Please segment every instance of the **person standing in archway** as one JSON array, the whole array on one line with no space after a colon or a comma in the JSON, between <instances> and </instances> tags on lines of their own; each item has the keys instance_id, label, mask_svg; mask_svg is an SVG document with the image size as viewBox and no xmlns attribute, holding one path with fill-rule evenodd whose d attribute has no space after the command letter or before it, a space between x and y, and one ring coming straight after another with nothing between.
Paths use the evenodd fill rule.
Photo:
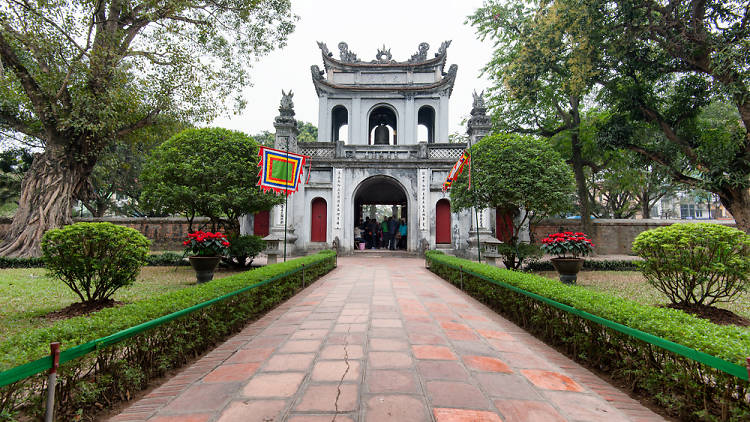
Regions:
<instances>
[{"instance_id":1,"label":"person standing in archway","mask_svg":"<svg viewBox=\"0 0 750 422\"><path fill-rule=\"evenodd\" d=\"M372 249L376 247L377 223L376 219L368 217L367 234L369 243L367 247L368 249Z\"/></svg>"},{"instance_id":2,"label":"person standing in archway","mask_svg":"<svg viewBox=\"0 0 750 422\"><path fill-rule=\"evenodd\" d=\"M389 230L388 217L387 219L384 215L383 220L383 221L381 225L382 231L382 240L381 247L388 249L389 243L389 234L390 236Z\"/></svg>"},{"instance_id":3,"label":"person standing in archway","mask_svg":"<svg viewBox=\"0 0 750 422\"><path fill-rule=\"evenodd\" d=\"M398 221L393 217L388 217L388 222L389 242L388 245L390 250L396 250L397 233L399 225Z\"/></svg>"},{"instance_id":4,"label":"person standing in archway","mask_svg":"<svg viewBox=\"0 0 750 422\"><path fill-rule=\"evenodd\" d=\"M406 250L406 241L407 237L408 229L406 222L404 218L401 218L398 230L400 235L399 244L398 248Z\"/></svg>"}]
</instances>

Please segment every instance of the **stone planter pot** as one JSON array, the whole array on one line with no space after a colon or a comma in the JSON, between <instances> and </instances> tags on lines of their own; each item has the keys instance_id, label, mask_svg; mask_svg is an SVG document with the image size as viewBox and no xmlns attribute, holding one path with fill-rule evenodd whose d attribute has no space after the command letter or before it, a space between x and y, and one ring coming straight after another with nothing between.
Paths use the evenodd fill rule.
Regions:
<instances>
[{"instance_id":1,"label":"stone planter pot","mask_svg":"<svg viewBox=\"0 0 750 422\"><path fill-rule=\"evenodd\" d=\"M212 280L213 278L215 268L217 267L221 259L221 256L190 256L189 261L196 274L197 283L204 283Z\"/></svg>"},{"instance_id":2,"label":"stone planter pot","mask_svg":"<svg viewBox=\"0 0 750 422\"><path fill-rule=\"evenodd\" d=\"M552 258L551 260L552 264L559 274L560 281L566 284L576 284L577 274L582 268L584 260L583 258Z\"/></svg>"}]
</instances>

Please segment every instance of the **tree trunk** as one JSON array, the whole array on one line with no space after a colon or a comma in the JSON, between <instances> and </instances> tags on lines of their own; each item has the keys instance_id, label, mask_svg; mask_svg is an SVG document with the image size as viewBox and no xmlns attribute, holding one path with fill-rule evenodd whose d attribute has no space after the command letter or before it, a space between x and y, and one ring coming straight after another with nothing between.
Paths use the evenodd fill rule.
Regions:
<instances>
[{"instance_id":1,"label":"tree trunk","mask_svg":"<svg viewBox=\"0 0 750 422\"><path fill-rule=\"evenodd\" d=\"M749 234L750 234L750 191L743 188L738 188L736 189L728 190L719 195L722 203L732 215L736 223L737 228Z\"/></svg>"},{"instance_id":2,"label":"tree trunk","mask_svg":"<svg viewBox=\"0 0 750 422\"><path fill-rule=\"evenodd\" d=\"M100 196L97 196L92 202L84 201L83 202L84 207L91 213L93 218L99 218L103 217L106 212L109 208L109 203L108 199L101 198Z\"/></svg>"},{"instance_id":3,"label":"tree trunk","mask_svg":"<svg viewBox=\"0 0 750 422\"><path fill-rule=\"evenodd\" d=\"M650 213L649 201L642 201L641 203L642 211L641 209L643 219L649 219L651 218Z\"/></svg>"},{"instance_id":4,"label":"tree trunk","mask_svg":"<svg viewBox=\"0 0 750 422\"><path fill-rule=\"evenodd\" d=\"M0 248L0 256L11 257L41 257L40 245L43 234L51 228L58 228L72 223L71 213L72 199L80 192L84 191L93 164L84 164L76 160L72 155L65 152L64 148L48 145L45 152L36 156L22 183L19 205L10 227Z\"/></svg>"},{"instance_id":5,"label":"tree trunk","mask_svg":"<svg viewBox=\"0 0 750 422\"><path fill-rule=\"evenodd\" d=\"M573 168L579 202L579 210L581 219L582 231L590 236L592 235L591 212L591 208L588 196L589 192L587 186L585 177L582 153L582 146L577 132L575 130L571 135L571 144L572 150L571 163Z\"/></svg>"}]
</instances>

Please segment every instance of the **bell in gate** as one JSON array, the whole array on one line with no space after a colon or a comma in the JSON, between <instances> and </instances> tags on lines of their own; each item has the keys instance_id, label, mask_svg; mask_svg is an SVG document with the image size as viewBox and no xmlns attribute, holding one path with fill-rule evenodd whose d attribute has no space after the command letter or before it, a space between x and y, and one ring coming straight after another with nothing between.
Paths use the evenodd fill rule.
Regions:
<instances>
[{"instance_id":1,"label":"bell in gate","mask_svg":"<svg viewBox=\"0 0 750 422\"><path fill-rule=\"evenodd\" d=\"M388 129L386 125L380 124L382 125L377 126L375 130L374 137L374 145L389 145L389 133Z\"/></svg>"}]
</instances>

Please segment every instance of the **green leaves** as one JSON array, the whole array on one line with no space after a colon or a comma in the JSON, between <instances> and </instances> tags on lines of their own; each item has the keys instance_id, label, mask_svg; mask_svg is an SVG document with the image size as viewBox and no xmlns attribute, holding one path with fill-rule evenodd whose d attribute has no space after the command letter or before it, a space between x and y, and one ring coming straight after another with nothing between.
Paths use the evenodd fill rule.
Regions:
<instances>
[{"instance_id":1,"label":"green leaves","mask_svg":"<svg viewBox=\"0 0 750 422\"><path fill-rule=\"evenodd\" d=\"M258 187L258 146L251 138L239 132L216 128L187 129L174 136L154 150L145 164L141 177L143 184L142 202L144 207L156 213L183 214L190 219L199 215L209 217L214 225L225 224L229 230L238 231L239 225L237 218L241 215L268 209L284 200L270 193L263 193Z\"/></svg>"},{"instance_id":2,"label":"green leaves","mask_svg":"<svg viewBox=\"0 0 750 422\"><path fill-rule=\"evenodd\" d=\"M739 230L722 225L706 223L687 223L668 226L643 232L637 236L633 243L633 251L645 260L640 264L642 272L651 285L667 296L673 304L703 305L707 306L717 302L727 302L746 290L750 284L750 236Z\"/></svg>"},{"instance_id":3,"label":"green leaves","mask_svg":"<svg viewBox=\"0 0 750 422\"><path fill-rule=\"evenodd\" d=\"M64 420L75 420L73 413L80 409L87 415L93 414L102 404L116 402L144 387L143 381L164 375L164 371L185 365L187 356L196 356L210 349L229 334L239 331L248 323L298 291L302 283L302 272L294 273L156 327L139 333L134 337L96 351L62 365L58 376L61 384L65 385L68 399L59 401L56 414ZM299 268L304 265L308 284L335 267L335 251L323 251L317 254L245 272L196 286L160 295L125 306L105 309L90 315L58 321L52 326L38 329L12 336L0 343L0 372L49 355L49 342L60 341L65 350L163 316L224 295ZM4 393L12 389L22 393L8 395L6 400L0 403L0 416L6 410L14 410L29 404L28 399L37 397L46 381L46 374L40 374L0 389Z\"/></svg>"},{"instance_id":4,"label":"green leaves","mask_svg":"<svg viewBox=\"0 0 750 422\"><path fill-rule=\"evenodd\" d=\"M501 208L518 212L522 209L525 214L520 219L540 219L547 216L563 213L570 209L574 187L572 173L567 165L546 141L527 136L500 134L493 134L484 138L471 148L471 169L466 169L454 183L451 189L451 199L454 207L458 209L466 209L474 206L475 201L479 207ZM471 172L471 189L469 189L469 172Z\"/></svg>"},{"instance_id":5,"label":"green leaves","mask_svg":"<svg viewBox=\"0 0 750 422\"><path fill-rule=\"evenodd\" d=\"M133 284L146 258L150 242L136 230L108 223L78 223L58 229L53 229L46 232L42 240L42 249L45 265L50 272L64 283L80 297L82 302L89 303L107 301L119 288Z\"/></svg>"},{"instance_id":6,"label":"green leaves","mask_svg":"<svg viewBox=\"0 0 750 422\"><path fill-rule=\"evenodd\" d=\"M467 271L504 283L609 320L674 342L736 364L743 368L750 345L750 333L745 327L720 326L677 310L647 306L636 302L589 290L580 286L568 286L554 280L480 264L428 250L426 256L431 270L515 322L520 326L569 355L603 371L658 400L665 409L682 420L697 420L696 414L707 415L706 419L746 420L750 410L750 405L745 398L750 386L747 381L700 363L687 356L678 355L597 323L577 316L573 313L547 305L538 299L523 295L468 273ZM459 265L464 271L461 276L458 270Z\"/></svg>"}]
</instances>

